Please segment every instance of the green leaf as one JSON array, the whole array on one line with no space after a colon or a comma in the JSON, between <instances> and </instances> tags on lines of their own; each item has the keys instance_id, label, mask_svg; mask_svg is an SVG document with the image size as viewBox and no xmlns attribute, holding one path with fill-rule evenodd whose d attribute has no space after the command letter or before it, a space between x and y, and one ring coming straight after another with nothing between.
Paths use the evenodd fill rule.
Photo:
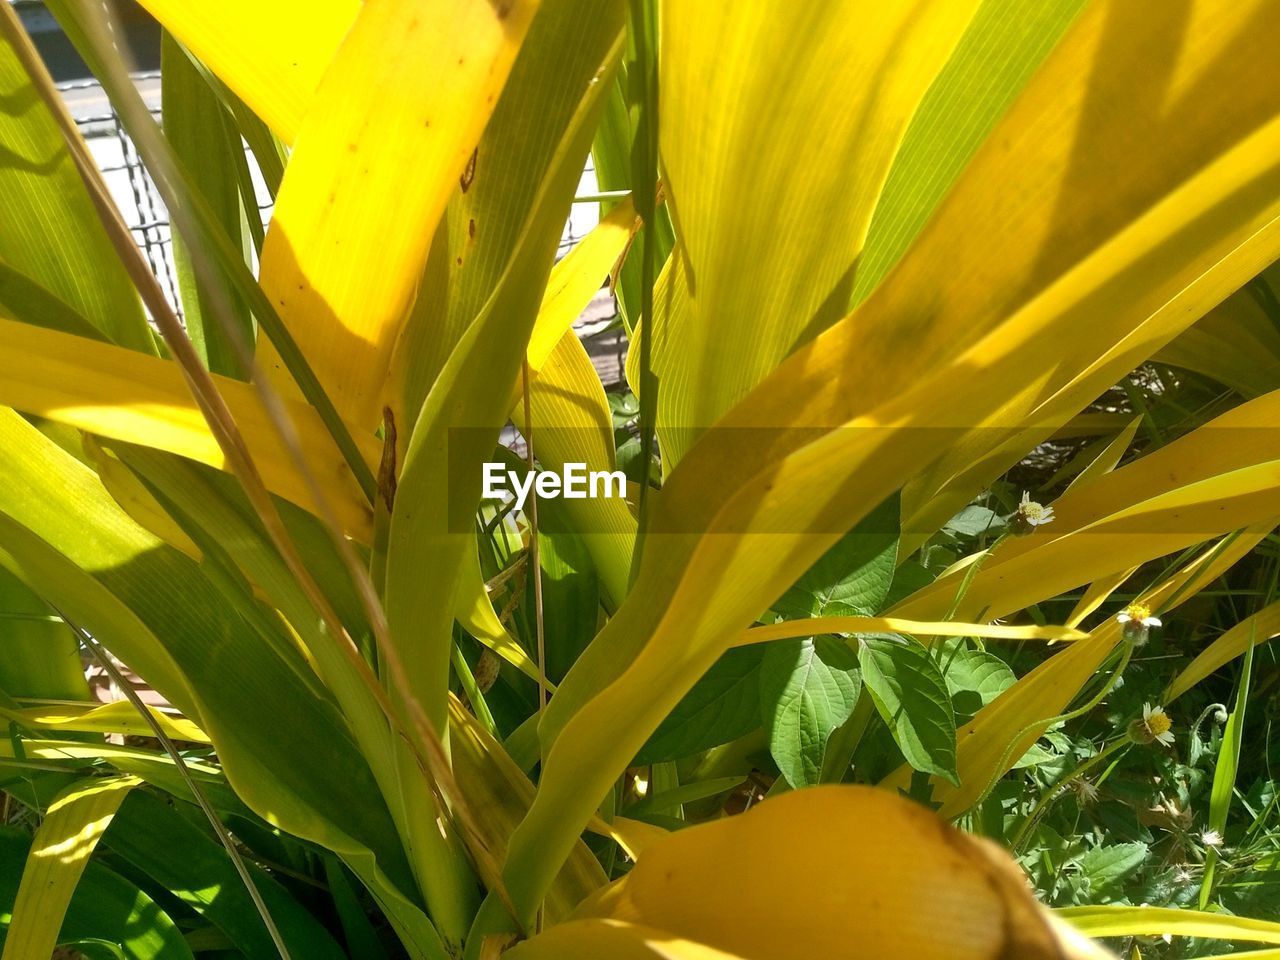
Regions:
<instances>
[{"instance_id":1,"label":"green leaf","mask_svg":"<svg viewBox=\"0 0 1280 960\"><path fill-rule=\"evenodd\" d=\"M1148 852L1147 843L1133 842L1094 847L1081 856L1078 862L1082 873L1089 884L1089 891L1091 899L1109 898L1118 894L1120 885L1140 868Z\"/></svg>"},{"instance_id":2,"label":"green leaf","mask_svg":"<svg viewBox=\"0 0 1280 960\"><path fill-rule=\"evenodd\" d=\"M286 830L356 858L375 851L379 865L410 890L402 849L369 769L332 701L315 696L315 688L300 681L312 671L296 652L289 661L251 625L194 561L152 537L119 509L94 474L11 411L0 411L0 561L105 644L212 737L232 785L248 805Z\"/></svg>"},{"instance_id":3,"label":"green leaf","mask_svg":"<svg viewBox=\"0 0 1280 960\"><path fill-rule=\"evenodd\" d=\"M917 770L942 776L954 784L959 783L956 768L956 722L946 682L926 647L914 640L867 637L861 640L859 659L865 683L881 715L910 765Z\"/></svg>"},{"instance_id":4,"label":"green leaf","mask_svg":"<svg viewBox=\"0 0 1280 960\"><path fill-rule=\"evenodd\" d=\"M276 960L278 953L235 868L220 845L171 806L144 791L135 791L121 807L104 838L102 844L139 869L209 922L221 929L248 960ZM260 868L249 863L249 871L286 945L295 956L328 960L341 960L346 956L323 926L278 883Z\"/></svg>"},{"instance_id":5,"label":"green leaf","mask_svg":"<svg viewBox=\"0 0 1280 960\"><path fill-rule=\"evenodd\" d=\"M175 922L161 907L129 881L98 863L89 862L68 907L58 938L60 944L85 940L101 940L121 945L128 960L193 960L192 954ZM30 838L18 830L0 827L0 917L11 914L21 872L30 850ZM0 942L6 937L8 923L0 929Z\"/></svg>"},{"instance_id":6,"label":"green leaf","mask_svg":"<svg viewBox=\"0 0 1280 960\"><path fill-rule=\"evenodd\" d=\"M154 354L156 349L137 296L102 227L57 126L10 45L0 39L0 98L6 106L0 112L0 205L0 259L57 298L117 344Z\"/></svg>"},{"instance_id":7,"label":"green leaf","mask_svg":"<svg viewBox=\"0 0 1280 960\"><path fill-rule=\"evenodd\" d=\"M945 678L956 717L967 721L1016 681L1016 675L1004 661L992 654L982 651L961 647L955 650L944 653L942 659L945 669Z\"/></svg>"},{"instance_id":8,"label":"green leaf","mask_svg":"<svg viewBox=\"0 0 1280 960\"><path fill-rule=\"evenodd\" d=\"M33 838L10 913L11 917L3 954L4 960L49 957L57 945L66 913L84 870L100 839L127 794L142 781L130 776L106 777L93 777L75 782L62 791L49 806Z\"/></svg>"},{"instance_id":9,"label":"green leaf","mask_svg":"<svg viewBox=\"0 0 1280 960\"><path fill-rule=\"evenodd\" d=\"M9 696L63 700L89 700L89 693L79 652L78 640L68 627L56 619L48 605L0 565L0 689Z\"/></svg>"},{"instance_id":10,"label":"green leaf","mask_svg":"<svg viewBox=\"0 0 1280 960\"><path fill-rule=\"evenodd\" d=\"M774 610L788 618L819 616L872 616L879 613L886 600L893 579L897 555L899 508L899 498L896 494L882 503L821 557L774 606Z\"/></svg>"},{"instance_id":11,"label":"green leaf","mask_svg":"<svg viewBox=\"0 0 1280 960\"><path fill-rule=\"evenodd\" d=\"M227 237L247 251L246 217L261 217L252 198L242 205L239 170L246 165L241 139L216 93L168 31L161 32L163 130L188 174L191 186L198 189ZM254 324L245 305L223 273L210 271L222 288L215 294L199 282L186 241L175 235L174 254L187 329L206 367L213 372L246 379L248 374L210 303L212 295L224 298L236 320L243 343L251 349L254 338Z\"/></svg>"},{"instance_id":12,"label":"green leaf","mask_svg":"<svg viewBox=\"0 0 1280 960\"><path fill-rule=\"evenodd\" d=\"M819 784L828 739L833 731L849 719L857 702L861 685L858 654L844 641L830 636L768 644L765 653L760 678L762 708L772 756L790 785L797 788Z\"/></svg>"},{"instance_id":13,"label":"green leaf","mask_svg":"<svg viewBox=\"0 0 1280 960\"><path fill-rule=\"evenodd\" d=\"M752 645L729 649L691 689L657 729L635 758L635 764L646 764L679 759L718 745L730 742L756 729L760 724L760 686L761 666L770 645Z\"/></svg>"}]
</instances>

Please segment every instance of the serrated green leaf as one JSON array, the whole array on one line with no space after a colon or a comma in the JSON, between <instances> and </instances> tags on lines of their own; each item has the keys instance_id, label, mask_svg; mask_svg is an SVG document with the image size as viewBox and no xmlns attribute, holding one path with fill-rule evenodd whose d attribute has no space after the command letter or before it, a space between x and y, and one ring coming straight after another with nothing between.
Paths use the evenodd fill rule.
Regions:
<instances>
[{"instance_id":1,"label":"serrated green leaf","mask_svg":"<svg viewBox=\"0 0 1280 960\"><path fill-rule=\"evenodd\" d=\"M1132 842L1095 847L1080 857L1078 863L1082 873L1089 883L1089 891L1092 899L1106 898L1115 893L1123 882L1140 868L1148 852L1147 843Z\"/></svg>"},{"instance_id":2,"label":"serrated green leaf","mask_svg":"<svg viewBox=\"0 0 1280 960\"><path fill-rule=\"evenodd\" d=\"M950 695L944 678L925 647L916 641L869 637L862 639L859 655L864 680L880 713L910 765L917 770L942 776L953 783L959 783L956 768L956 723Z\"/></svg>"},{"instance_id":3,"label":"serrated green leaf","mask_svg":"<svg viewBox=\"0 0 1280 960\"><path fill-rule=\"evenodd\" d=\"M857 653L844 641L829 636L769 644L766 650L760 673L761 703L772 756L790 785L797 788L819 784L828 739L834 730L849 719L857 703L861 684Z\"/></svg>"},{"instance_id":4,"label":"serrated green leaf","mask_svg":"<svg viewBox=\"0 0 1280 960\"><path fill-rule=\"evenodd\" d=\"M944 654L942 659L945 669L945 679L956 715L966 721L1016 681L1016 675L1004 661L992 654L972 649L962 648L951 653Z\"/></svg>"},{"instance_id":5,"label":"serrated green leaf","mask_svg":"<svg viewBox=\"0 0 1280 960\"><path fill-rule=\"evenodd\" d=\"M886 600L893 579L897 555L899 499L896 494L882 503L820 558L773 607L785 617L834 616L872 616L879 612Z\"/></svg>"}]
</instances>

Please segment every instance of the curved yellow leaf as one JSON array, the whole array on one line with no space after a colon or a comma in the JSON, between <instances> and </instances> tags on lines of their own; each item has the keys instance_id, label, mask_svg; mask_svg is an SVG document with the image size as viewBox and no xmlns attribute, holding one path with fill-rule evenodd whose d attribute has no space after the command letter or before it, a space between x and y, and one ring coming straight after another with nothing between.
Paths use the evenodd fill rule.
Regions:
<instances>
[{"instance_id":1,"label":"curved yellow leaf","mask_svg":"<svg viewBox=\"0 0 1280 960\"><path fill-rule=\"evenodd\" d=\"M1268 425L1280 418L1280 391L1239 406L1187 435L1126 466L1070 490L1053 503L1056 519L1027 537L1006 541L988 557L953 611L958 618L999 617L1098 577L1109 575L1208 538L1280 515L1273 491L1280 482L1280 439ZM955 575L937 580L893 607L894 615L924 618L951 610L963 576Z\"/></svg>"},{"instance_id":2,"label":"curved yellow leaf","mask_svg":"<svg viewBox=\"0 0 1280 960\"><path fill-rule=\"evenodd\" d=\"M141 0L142 6L216 74L287 143L292 143L324 74L361 8L360 0L273 0L267 4L251 0L220 0L215 4L182 0Z\"/></svg>"},{"instance_id":3,"label":"curved yellow leaf","mask_svg":"<svg viewBox=\"0 0 1280 960\"><path fill-rule=\"evenodd\" d=\"M65 333L0 319L0 405L45 417L99 435L171 452L225 470L225 457L186 385L182 369L174 362ZM250 384L214 375L214 381L231 410L269 490L305 508L315 510L308 484L278 440L271 420ZM366 541L372 526L372 512L318 414L304 402L286 401L286 408L297 430L308 465L326 489L347 533ZM376 464L380 450L372 435L353 431L368 462Z\"/></svg>"},{"instance_id":4,"label":"curved yellow leaf","mask_svg":"<svg viewBox=\"0 0 1280 960\"><path fill-rule=\"evenodd\" d=\"M1007 855L989 842L951 829L925 808L888 792L866 787L817 787L768 799L745 814L695 826L668 835L647 847L630 873L582 905L574 919L606 919L663 930L673 937L753 960L789 960L796 957L856 956L868 960L895 958L962 960L1006 956L1030 959L1106 955L1081 938L1065 936L1033 898L1024 877ZM752 877L751 883L732 883L735 877Z\"/></svg>"},{"instance_id":5,"label":"curved yellow leaf","mask_svg":"<svg viewBox=\"0 0 1280 960\"><path fill-rule=\"evenodd\" d=\"M391 353L415 294L437 224L468 165L537 8L537 0L463 0L424 7L418 0L373 0L365 5L318 89L287 168L262 253L260 282L344 418L371 431L379 424ZM275 351L260 337L259 361L275 383L292 390L292 381Z\"/></svg>"},{"instance_id":6,"label":"curved yellow leaf","mask_svg":"<svg viewBox=\"0 0 1280 960\"><path fill-rule=\"evenodd\" d=\"M1144 906L1085 906L1058 909L1056 914L1077 929L1092 937L1147 936L1171 935L1280 944L1280 923L1259 920L1231 915L1193 910ZM1232 954L1232 956L1246 956L1250 954Z\"/></svg>"},{"instance_id":7,"label":"curved yellow leaf","mask_svg":"<svg viewBox=\"0 0 1280 960\"><path fill-rule=\"evenodd\" d=\"M740 635L734 646L828 633L863 633L886 632L928 637L977 637L993 639L1068 641L1087 639L1088 634L1071 628L1054 626L985 624L944 621L923 622L894 617L841 616L781 621L777 623L752 627Z\"/></svg>"},{"instance_id":8,"label":"curved yellow leaf","mask_svg":"<svg viewBox=\"0 0 1280 960\"><path fill-rule=\"evenodd\" d=\"M26 960L51 956L58 942L58 936L66 910L85 867L99 840L130 790L142 782L131 775L78 781L60 793L52 803L33 839L32 849L23 871L4 945L2 960Z\"/></svg>"},{"instance_id":9,"label":"curved yellow leaf","mask_svg":"<svg viewBox=\"0 0 1280 960\"><path fill-rule=\"evenodd\" d=\"M551 271L527 349L529 366L535 375L539 373L561 339L570 332L573 323L600 288L626 250L640 225L631 199L627 198L610 211L571 251L558 261Z\"/></svg>"},{"instance_id":10,"label":"curved yellow leaf","mask_svg":"<svg viewBox=\"0 0 1280 960\"><path fill-rule=\"evenodd\" d=\"M1237 657L1244 655L1250 645L1260 645L1280 635L1280 601L1266 607L1227 630L1207 647L1173 680L1164 696L1164 702L1168 703L1179 697L1219 668Z\"/></svg>"},{"instance_id":11,"label":"curved yellow leaf","mask_svg":"<svg viewBox=\"0 0 1280 960\"><path fill-rule=\"evenodd\" d=\"M463 558L458 593L456 619L472 636L536 682L541 674L538 667L501 622L489 598L475 549L470 549Z\"/></svg>"},{"instance_id":12,"label":"curved yellow leaf","mask_svg":"<svg viewBox=\"0 0 1280 960\"><path fill-rule=\"evenodd\" d=\"M31 728L82 732L91 732L150 737L154 736L151 726L126 700L103 704L60 703L17 709L0 708L0 716ZM212 742L207 734L194 723L181 716L175 716L153 709L152 714L169 737L181 740L206 744Z\"/></svg>"},{"instance_id":13,"label":"curved yellow leaf","mask_svg":"<svg viewBox=\"0 0 1280 960\"><path fill-rule=\"evenodd\" d=\"M619 204L569 253L552 269L526 353L531 372L530 403L536 454L546 469L560 470L569 462L586 464L588 470L613 470L615 466L612 418L598 374L572 326L626 250L639 224L630 199ZM636 523L624 500L615 498L565 500L565 508L593 559L606 592L615 606L626 596ZM515 384L511 408L512 419L523 431L525 422L520 383Z\"/></svg>"}]
</instances>

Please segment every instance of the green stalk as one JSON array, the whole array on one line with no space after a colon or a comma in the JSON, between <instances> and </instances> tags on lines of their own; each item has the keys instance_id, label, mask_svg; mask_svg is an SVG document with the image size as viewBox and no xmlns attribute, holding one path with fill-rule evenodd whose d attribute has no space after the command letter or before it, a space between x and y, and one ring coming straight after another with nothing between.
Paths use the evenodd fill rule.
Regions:
<instances>
[{"instance_id":1,"label":"green stalk","mask_svg":"<svg viewBox=\"0 0 1280 960\"><path fill-rule=\"evenodd\" d=\"M641 312L644 328L640 341L640 441L643 466L638 507L638 523L631 572L633 584L640 568L648 523L650 468L656 428L658 381L652 367L652 343L656 334L653 310L653 293L656 253L656 177L658 162L658 142L657 11L653 0L629 0L629 35L632 55L627 74L635 78L641 94L637 107L638 117L632 151L632 177L635 209L644 223L641 247Z\"/></svg>"}]
</instances>

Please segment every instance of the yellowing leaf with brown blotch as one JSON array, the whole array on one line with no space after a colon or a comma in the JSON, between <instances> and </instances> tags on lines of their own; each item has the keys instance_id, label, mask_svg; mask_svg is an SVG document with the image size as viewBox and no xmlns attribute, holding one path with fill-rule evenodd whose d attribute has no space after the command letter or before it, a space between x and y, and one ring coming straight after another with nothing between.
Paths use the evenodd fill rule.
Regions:
<instances>
[{"instance_id":1,"label":"yellowing leaf with brown blotch","mask_svg":"<svg viewBox=\"0 0 1280 960\"><path fill-rule=\"evenodd\" d=\"M537 6L537 0L466 0L424 7L415 0L379 0L365 4L320 87L299 135L284 178L262 254L261 284L342 415L371 432L381 421L382 395L393 347L414 298L437 223L462 177L500 94ZM291 377L264 337L258 358L272 382L291 390Z\"/></svg>"}]
</instances>

